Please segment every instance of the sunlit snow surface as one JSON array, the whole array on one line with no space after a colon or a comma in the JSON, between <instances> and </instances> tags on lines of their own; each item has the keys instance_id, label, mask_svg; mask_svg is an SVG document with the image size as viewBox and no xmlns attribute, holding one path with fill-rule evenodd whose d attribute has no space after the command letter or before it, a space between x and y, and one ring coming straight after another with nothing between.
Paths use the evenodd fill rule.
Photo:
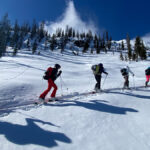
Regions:
<instances>
[{"instance_id":1,"label":"sunlit snow surface","mask_svg":"<svg viewBox=\"0 0 150 150\"><path fill-rule=\"evenodd\" d=\"M15 57L9 57L7 56L0 59L0 117L0 149L3 150L29 150L46 150L50 149L59 150L138 150L149 150L150 146L150 121L149 117L150 111L150 89L141 88L145 82L145 75L144 71L149 65L149 61L133 62L129 63L120 61L118 52L113 55L110 51L107 55L102 53L99 55L84 54L84 55L75 56L70 52L66 52L63 54L56 52L42 52L41 55L33 55L29 52L23 51ZM36 106L33 105L33 101L37 99L41 92L47 87L47 82L41 79L45 71L49 66L53 66L55 63L59 63L62 67L62 79L57 79L56 83L58 86L57 96L66 95L58 102L53 102L46 105ZM103 63L106 70L109 74L105 81L105 73L102 79L102 85L103 93L92 95L85 94L94 89L95 80L91 70L91 66L98 63ZM130 86L137 88L130 91L121 91L120 89L123 85L123 79L120 73L120 68L126 65L130 65L131 70L135 73L135 77L130 76Z\"/></svg>"}]
</instances>

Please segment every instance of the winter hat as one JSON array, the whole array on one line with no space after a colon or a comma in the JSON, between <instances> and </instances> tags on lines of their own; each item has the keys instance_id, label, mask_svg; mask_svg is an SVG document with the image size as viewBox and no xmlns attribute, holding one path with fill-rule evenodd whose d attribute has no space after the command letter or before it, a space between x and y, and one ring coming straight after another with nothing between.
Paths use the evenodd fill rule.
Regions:
<instances>
[{"instance_id":1,"label":"winter hat","mask_svg":"<svg viewBox=\"0 0 150 150\"><path fill-rule=\"evenodd\" d=\"M103 67L103 64L101 63L98 65L101 67Z\"/></svg>"},{"instance_id":2,"label":"winter hat","mask_svg":"<svg viewBox=\"0 0 150 150\"><path fill-rule=\"evenodd\" d=\"M60 69L62 67L58 64L55 64L55 68Z\"/></svg>"}]
</instances>

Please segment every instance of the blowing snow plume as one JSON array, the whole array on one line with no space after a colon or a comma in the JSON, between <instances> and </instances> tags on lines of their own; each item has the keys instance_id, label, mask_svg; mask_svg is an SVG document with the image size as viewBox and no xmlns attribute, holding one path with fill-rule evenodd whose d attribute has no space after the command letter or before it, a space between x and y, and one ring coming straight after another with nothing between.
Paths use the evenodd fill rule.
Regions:
<instances>
[{"instance_id":1,"label":"blowing snow plume","mask_svg":"<svg viewBox=\"0 0 150 150\"><path fill-rule=\"evenodd\" d=\"M62 19L60 19L55 22L47 22L45 26L45 28L48 32L52 34L53 33L55 33L58 28L60 28L65 31L65 30L67 26L71 27L77 31L81 33L81 32L85 32L86 33L90 30L94 33L98 32L97 31L97 28L95 26L92 21L90 21L87 23L83 22L77 12L74 5L73 1L69 1L67 5L67 7L64 13L61 18Z\"/></svg>"}]
</instances>

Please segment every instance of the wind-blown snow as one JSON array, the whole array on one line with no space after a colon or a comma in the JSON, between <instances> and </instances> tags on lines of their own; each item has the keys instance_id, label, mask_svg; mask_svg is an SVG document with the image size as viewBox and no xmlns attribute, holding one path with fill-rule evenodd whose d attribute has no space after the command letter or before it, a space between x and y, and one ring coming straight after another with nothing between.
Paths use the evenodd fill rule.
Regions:
<instances>
[{"instance_id":1,"label":"wind-blown snow","mask_svg":"<svg viewBox=\"0 0 150 150\"><path fill-rule=\"evenodd\" d=\"M27 51L23 51L16 57L3 57L0 61L1 74L0 75L0 142L0 149L3 150L29 150L46 150L50 149L57 150L131 150L149 150L150 144L150 121L149 117L150 109L150 99L149 88L146 89L139 87L145 84L145 77L144 70L149 65L149 61L134 62L130 63L120 62L118 53L113 54L109 52L107 55L102 53L100 55L90 54L75 56L68 52L62 55L62 54L55 52L41 52L41 55L33 55ZM56 62L62 65L62 79L64 80L57 79L58 91L57 95L63 94L67 96L59 102L55 102L36 107L31 104L47 86L47 82L42 79L44 72L49 66L53 66ZM106 92L100 94L90 95L86 95L86 92L93 89L95 84L95 80L91 70L91 65L96 64L102 62L106 70L109 74L104 84L105 75L103 75L102 82L102 89L106 89ZM122 92L119 88L123 87L123 79L120 73L120 68L126 65L128 64L135 74L135 77L130 76L130 86L132 87L136 86L135 90Z\"/></svg>"},{"instance_id":2,"label":"wind-blown snow","mask_svg":"<svg viewBox=\"0 0 150 150\"><path fill-rule=\"evenodd\" d=\"M86 32L86 33L90 30L94 33L96 33L97 29L93 22L91 21L90 21L86 23L82 21L80 17L75 8L74 4L72 0L70 0L69 2L68 0L68 4L67 8L61 18L62 19L59 19L55 22L47 22L45 28L45 29L49 31L49 33L55 33L58 28L60 28L65 31L66 27L67 26L71 27L77 31L82 32Z\"/></svg>"}]
</instances>

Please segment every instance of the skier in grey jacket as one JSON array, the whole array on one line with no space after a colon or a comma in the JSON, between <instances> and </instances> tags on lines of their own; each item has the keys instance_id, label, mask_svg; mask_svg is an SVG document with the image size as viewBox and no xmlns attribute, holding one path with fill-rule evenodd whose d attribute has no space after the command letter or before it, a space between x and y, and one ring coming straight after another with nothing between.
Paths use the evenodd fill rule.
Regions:
<instances>
[{"instance_id":1,"label":"skier in grey jacket","mask_svg":"<svg viewBox=\"0 0 150 150\"><path fill-rule=\"evenodd\" d=\"M134 74L129 67L130 66L126 66L126 67L121 69L122 76L123 76L125 80L124 83L123 89L126 89L124 88L129 89L130 89L129 86L129 73L133 75L131 76L134 76Z\"/></svg>"}]
</instances>

